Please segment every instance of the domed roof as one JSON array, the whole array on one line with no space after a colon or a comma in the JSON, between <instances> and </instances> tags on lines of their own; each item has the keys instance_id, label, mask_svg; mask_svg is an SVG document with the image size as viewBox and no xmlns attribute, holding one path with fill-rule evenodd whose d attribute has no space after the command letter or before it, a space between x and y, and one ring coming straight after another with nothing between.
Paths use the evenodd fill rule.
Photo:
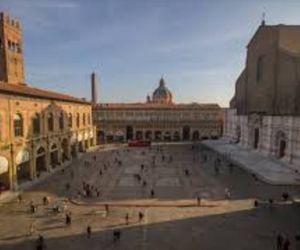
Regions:
<instances>
[{"instance_id":1,"label":"domed roof","mask_svg":"<svg viewBox=\"0 0 300 250\"><path fill-rule=\"evenodd\" d=\"M152 101L158 103L172 103L172 94L170 90L165 86L165 82L163 78L161 78L159 82L159 87L154 90L152 97Z\"/></svg>"}]
</instances>

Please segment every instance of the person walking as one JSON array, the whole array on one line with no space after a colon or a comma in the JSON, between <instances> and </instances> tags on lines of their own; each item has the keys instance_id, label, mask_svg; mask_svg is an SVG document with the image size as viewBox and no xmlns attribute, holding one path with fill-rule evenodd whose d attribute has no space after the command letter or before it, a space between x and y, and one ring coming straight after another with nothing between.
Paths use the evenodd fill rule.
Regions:
<instances>
[{"instance_id":1,"label":"person walking","mask_svg":"<svg viewBox=\"0 0 300 250\"><path fill-rule=\"evenodd\" d=\"M290 242L288 238L286 238L283 244L283 250L289 250L290 248Z\"/></svg>"},{"instance_id":2,"label":"person walking","mask_svg":"<svg viewBox=\"0 0 300 250\"><path fill-rule=\"evenodd\" d=\"M144 214L141 212L139 212L139 222L143 222L142 221L144 217Z\"/></svg>"},{"instance_id":3,"label":"person walking","mask_svg":"<svg viewBox=\"0 0 300 250\"><path fill-rule=\"evenodd\" d=\"M65 219L66 226L70 226L71 224L71 215L68 213L67 212Z\"/></svg>"},{"instance_id":4,"label":"person walking","mask_svg":"<svg viewBox=\"0 0 300 250\"><path fill-rule=\"evenodd\" d=\"M129 225L129 215L130 214L126 213L125 220L126 225Z\"/></svg>"},{"instance_id":5,"label":"person walking","mask_svg":"<svg viewBox=\"0 0 300 250\"><path fill-rule=\"evenodd\" d=\"M87 232L87 238L90 239L91 237L91 232L92 234L91 227L92 226L88 225L86 230Z\"/></svg>"},{"instance_id":6,"label":"person walking","mask_svg":"<svg viewBox=\"0 0 300 250\"><path fill-rule=\"evenodd\" d=\"M197 204L199 208L201 205L201 197L199 196L197 196Z\"/></svg>"},{"instance_id":7,"label":"person walking","mask_svg":"<svg viewBox=\"0 0 300 250\"><path fill-rule=\"evenodd\" d=\"M151 189L150 195L151 193L151 198L154 198L155 193L153 189Z\"/></svg>"},{"instance_id":8,"label":"person walking","mask_svg":"<svg viewBox=\"0 0 300 250\"><path fill-rule=\"evenodd\" d=\"M283 238L281 234L279 233L276 238L276 244L277 250L282 250L283 242L284 239Z\"/></svg>"}]
</instances>

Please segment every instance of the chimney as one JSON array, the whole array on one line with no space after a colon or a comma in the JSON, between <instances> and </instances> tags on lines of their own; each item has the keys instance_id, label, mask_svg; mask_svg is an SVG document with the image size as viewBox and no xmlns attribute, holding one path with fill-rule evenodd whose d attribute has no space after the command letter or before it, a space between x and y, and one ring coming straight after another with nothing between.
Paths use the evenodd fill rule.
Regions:
<instances>
[{"instance_id":1,"label":"chimney","mask_svg":"<svg viewBox=\"0 0 300 250\"><path fill-rule=\"evenodd\" d=\"M96 77L97 77L95 72L94 71L91 75L91 101L93 105L96 104L97 104L97 82Z\"/></svg>"}]
</instances>

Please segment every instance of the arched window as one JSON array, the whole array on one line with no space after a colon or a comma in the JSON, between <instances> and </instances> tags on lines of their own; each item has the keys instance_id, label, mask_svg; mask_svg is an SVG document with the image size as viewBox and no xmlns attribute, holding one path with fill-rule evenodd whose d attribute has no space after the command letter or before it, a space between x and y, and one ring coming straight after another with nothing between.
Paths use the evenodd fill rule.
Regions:
<instances>
[{"instance_id":1,"label":"arched window","mask_svg":"<svg viewBox=\"0 0 300 250\"><path fill-rule=\"evenodd\" d=\"M80 115L81 114L77 113L76 121L76 125L79 129L80 125Z\"/></svg>"},{"instance_id":2,"label":"arched window","mask_svg":"<svg viewBox=\"0 0 300 250\"><path fill-rule=\"evenodd\" d=\"M32 118L32 124L33 134L38 135L36 134L40 134L40 116L37 112Z\"/></svg>"},{"instance_id":3,"label":"arched window","mask_svg":"<svg viewBox=\"0 0 300 250\"><path fill-rule=\"evenodd\" d=\"M92 124L91 123L91 117L89 113L88 115L88 125Z\"/></svg>"},{"instance_id":4,"label":"arched window","mask_svg":"<svg viewBox=\"0 0 300 250\"><path fill-rule=\"evenodd\" d=\"M259 55L259 59L258 57L256 68L257 66L256 71L256 80L257 82L261 81L263 77L264 63L265 59L264 61L265 56L261 55L260 57Z\"/></svg>"},{"instance_id":5,"label":"arched window","mask_svg":"<svg viewBox=\"0 0 300 250\"><path fill-rule=\"evenodd\" d=\"M61 112L59 118L59 126L60 130L63 130L64 128L64 114L65 113Z\"/></svg>"},{"instance_id":6,"label":"arched window","mask_svg":"<svg viewBox=\"0 0 300 250\"><path fill-rule=\"evenodd\" d=\"M73 122L72 118L72 114L70 113L69 112L68 121L69 128L72 128L72 120Z\"/></svg>"},{"instance_id":7,"label":"arched window","mask_svg":"<svg viewBox=\"0 0 300 250\"><path fill-rule=\"evenodd\" d=\"M82 121L84 127L86 124L86 117L85 113L83 113L83 116Z\"/></svg>"},{"instance_id":8,"label":"arched window","mask_svg":"<svg viewBox=\"0 0 300 250\"><path fill-rule=\"evenodd\" d=\"M23 136L23 119L21 114L18 113L14 115L14 133L15 137L22 136Z\"/></svg>"},{"instance_id":9,"label":"arched window","mask_svg":"<svg viewBox=\"0 0 300 250\"><path fill-rule=\"evenodd\" d=\"M47 118L48 130L49 131L53 131L54 129L54 121L53 114L51 113L49 113Z\"/></svg>"}]
</instances>

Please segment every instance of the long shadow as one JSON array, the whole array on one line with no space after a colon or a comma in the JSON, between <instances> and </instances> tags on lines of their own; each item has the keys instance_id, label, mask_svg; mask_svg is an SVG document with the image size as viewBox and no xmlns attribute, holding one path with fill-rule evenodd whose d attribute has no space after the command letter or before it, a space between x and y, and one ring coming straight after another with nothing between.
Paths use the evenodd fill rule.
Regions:
<instances>
[{"instance_id":1,"label":"long shadow","mask_svg":"<svg viewBox=\"0 0 300 250\"><path fill-rule=\"evenodd\" d=\"M73 230L69 230L69 235L60 237L54 236L49 237L44 233L47 249L66 250L88 249L92 250L97 249L118 249L122 250L147 249L164 250L168 249L179 250L221 250L225 249L238 250L258 250L275 249L275 244L276 234L280 232L289 237L292 250L299 249L300 245L294 238L295 234L299 233L300 218L299 209L299 205L286 204L277 206L272 209L261 207L254 209L222 214L203 216L196 216L184 219L176 219L162 218L166 221L151 222L157 220L157 212L148 210L148 214L145 222L137 224L126 226L122 224L116 224L112 229L108 227L104 228L100 226L98 221L92 222L92 238L88 239L85 232L85 225L80 224L72 225L72 227L81 227L81 231L72 234ZM26 238L21 242L17 243L9 242L14 238L6 238L0 245L1 249L10 250L16 250L20 249L25 250L34 249L35 243L33 238L30 239ZM113 230L118 227L121 231L121 239L117 242L113 242Z\"/></svg>"}]
</instances>

